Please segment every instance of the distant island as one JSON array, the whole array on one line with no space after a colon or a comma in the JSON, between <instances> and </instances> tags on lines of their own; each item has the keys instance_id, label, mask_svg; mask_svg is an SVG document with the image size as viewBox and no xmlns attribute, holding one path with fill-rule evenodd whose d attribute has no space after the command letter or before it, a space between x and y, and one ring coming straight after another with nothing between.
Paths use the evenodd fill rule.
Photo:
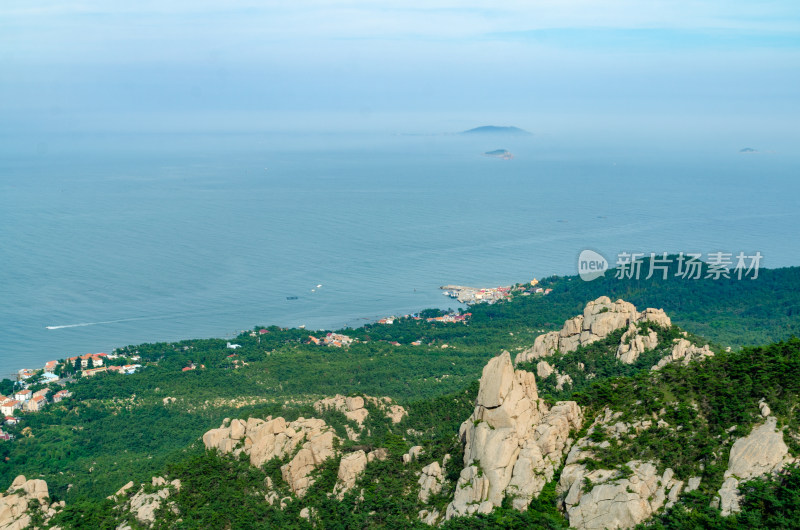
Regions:
<instances>
[{"instance_id":1,"label":"distant island","mask_svg":"<svg viewBox=\"0 0 800 530\"><path fill-rule=\"evenodd\" d=\"M739 150L740 153L757 153L758 151L759 150L750 147L746 147Z\"/></svg>"},{"instance_id":2,"label":"distant island","mask_svg":"<svg viewBox=\"0 0 800 530\"><path fill-rule=\"evenodd\" d=\"M520 136L525 135L530 135L533 134L517 127L509 126L496 126L489 125L478 127L464 131L460 134L497 134L516 135Z\"/></svg>"},{"instance_id":3,"label":"distant island","mask_svg":"<svg viewBox=\"0 0 800 530\"><path fill-rule=\"evenodd\" d=\"M509 160L513 159L513 154L507 150L503 149L496 149L498 150L489 151L484 153L484 156L503 159L505 160Z\"/></svg>"}]
</instances>

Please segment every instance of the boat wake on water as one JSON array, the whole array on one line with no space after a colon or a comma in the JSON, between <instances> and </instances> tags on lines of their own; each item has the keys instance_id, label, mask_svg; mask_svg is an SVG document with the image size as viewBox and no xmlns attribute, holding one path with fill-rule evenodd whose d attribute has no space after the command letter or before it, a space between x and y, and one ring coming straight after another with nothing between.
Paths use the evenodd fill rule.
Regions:
<instances>
[{"instance_id":1,"label":"boat wake on water","mask_svg":"<svg viewBox=\"0 0 800 530\"><path fill-rule=\"evenodd\" d=\"M134 318L130 318L107 321L103 321L82 323L71 324L63 325L45 326L46 329L51 330L55 330L67 328L81 327L97 325L109 324L133 321L153 319L161 318L163 317L136 317Z\"/></svg>"}]
</instances>

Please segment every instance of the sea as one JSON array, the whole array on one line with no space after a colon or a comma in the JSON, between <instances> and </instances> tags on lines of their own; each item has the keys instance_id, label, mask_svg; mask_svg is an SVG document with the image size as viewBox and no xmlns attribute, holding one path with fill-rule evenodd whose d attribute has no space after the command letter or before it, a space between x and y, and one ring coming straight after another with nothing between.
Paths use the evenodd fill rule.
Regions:
<instances>
[{"instance_id":1,"label":"sea","mask_svg":"<svg viewBox=\"0 0 800 530\"><path fill-rule=\"evenodd\" d=\"M46 361L134 344L206 337L229 338L256 325L303 326L310 330L355 327L385 316L409 314L428 307L455 308L458 303L442 295L440 285L501 286L556 274L577 274L577 255L586 248L602 253L613 264L620 252L762 253L761 267L800 265L800 160L795 143L778 138L689 134L573 134L568 131L520 136L393 132L353 132L94 133L6 136L0 148L0 376L7 377L22 368L40 368ZM512 161L483 155L494 149L508 149Z\"/></svg>"}]
</instances>

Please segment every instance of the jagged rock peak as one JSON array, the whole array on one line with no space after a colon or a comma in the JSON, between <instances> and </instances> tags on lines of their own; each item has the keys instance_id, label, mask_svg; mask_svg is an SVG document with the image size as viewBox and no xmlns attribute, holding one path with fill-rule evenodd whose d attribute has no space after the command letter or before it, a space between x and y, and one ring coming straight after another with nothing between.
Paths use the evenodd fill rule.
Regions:
<instances>
[{"instance_id":1,"label":"jagged rock peak","mask_svg":"<svg viewBox=\"0 0 800 530\"><path fill-rule=\"evenodd\" d=\"M582 412L575 402L559 402L551 410L538 396L534 373L515 369L507 351L489 361L483 370L474 412L461 426L459 433L465 445L464 466L457 484L454 499L447 508L446 518L478 512L486 513L496 506L500 506L506 495L512 496L514 508L525 509L533 497L537 496L555 471L572 442L569 438L570 431L579 429L582 422Z\"/></svg>"},{"instance_id":2,"label":"jagged rock peak","mask_svg":"<svg viewBox=\"0 0 800 530\"><path fill-rule=\"evenodd\" d=\"M533 346L517 355L516 364L552 355L557 351L564 353L575 351L578 347L587 345L604 338L614 331L642 322L652 322L664 327L670 327L672 322L662 309L647 308L640 313L633 304L620 299L613 302L606 296L602 296L587 304L582 314L566 321L560 331L554 331L538 336L535 340ZM620 357L629 352L617 352ZM633 354L624 357L628 360Z\"/></svg>"}]
</instances>

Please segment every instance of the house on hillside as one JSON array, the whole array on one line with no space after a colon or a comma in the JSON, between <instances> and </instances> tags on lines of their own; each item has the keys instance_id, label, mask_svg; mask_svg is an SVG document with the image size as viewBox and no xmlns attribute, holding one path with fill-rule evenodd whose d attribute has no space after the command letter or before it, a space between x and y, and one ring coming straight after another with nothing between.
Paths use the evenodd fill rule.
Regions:
<instances>
[{"instance_id":1,"label":"house on hillside","mask_svg":"<svg viewBox=\"0 0 800 530\"><path fill-rule=\"evenodd\" d=\"M72 393L68 390L64 389L55 393L53 397L53 402L56 403L60 402L64 399L72 396Z\"/></svg>"},{"instance_id":2,"label":"house on hillside","mask_svg":"<svg viewBox=\"0 0 800 530\"><path fill-rule=\"evenodd\" d=\"M47 402L47 397L39 395L33 398L26 403L25 409L30 412L37 412L43 409Z\"/></svg>"},{"instance_id":3,"label":"house on hillside","mask_svg":"<svg viewBox=\"0 0 800 530\"><path fill-rule=\"evenodd\" d=\"M23 402L29 400L32 396L32 391L28 389L23 389L25 390L20 390L16 392L15 391L14 398L17 400Z\"/></svg>"},{"instance_id":4,"label":"house on hillside","mask_svg":"<svg viewBox=\"0 0 800 530\"><path fill-rule=\"evenodd\" d=\"M334 333L328 333L322 341L328 346L332 346L336 347L349 346L353 342L352 338L346 335Z\"/></svg>"},{"instance_id":5,"label":"house on hillside","mask_svg":"<svg viewBox=\"0 0 800 530\"><path fill-rule=\"evenodd\" d=\"M43 384L47 384L51 383L56 382L60 379L59 376L55 375L54 373L48 372L43 372L41 381Z\"/></svg>"},{"instance_id":6,"label":"house on hillside","mask_svg":"<svg viewBox=\"0 0 800 530\"><path fill-rule=\"evenodd\" d=\"M34 370L26 369L22 369L18 371L18 380L21 381L26 380L34 376L36 372Z\"/></svg>"},{"instance_id":7,"label":"house on hillside","mask_svg":"<svg viewBox=\"0 0 800 530\"><path fill-rule=\"evenodd\" d=\"M20 401L14 400L10 400L0 405L0 412L5 416L9 416L13 415L15 410L20 409L22 405Z\"/></svg>"},{"instance_id":8,"label":"house on hillside","mask_svg":"<svg viewBox=\"0 0 800 530\"><path fill-rule=\"evenodd\" d=\"M103 367L88 369L83 370L82 375L84 377L90 377L107 371L107 368L103 366Z\"/></svg>"}]
</instances>

